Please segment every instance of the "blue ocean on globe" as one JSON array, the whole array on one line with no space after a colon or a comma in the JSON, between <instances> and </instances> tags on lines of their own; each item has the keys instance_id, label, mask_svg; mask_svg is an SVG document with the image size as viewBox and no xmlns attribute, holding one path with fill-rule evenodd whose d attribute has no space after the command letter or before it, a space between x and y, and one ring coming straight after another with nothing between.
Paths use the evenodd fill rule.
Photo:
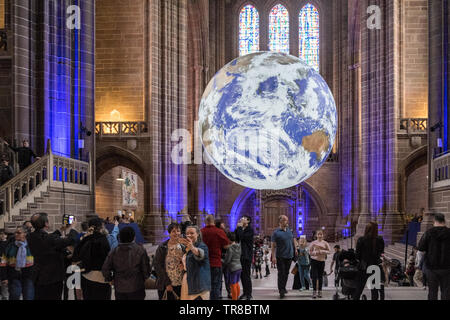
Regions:
<instances>
[{"instance_id":1,"label":"blue ocean on globe","mask_svg":"<svg viewBox=\"0 0 450 320\"><path fill-rule=\"evenodd\" d=\"M326 82L316 70L297 57L275 52L259 52L237 58L222 68L211 80L204 92L199 109L199 133L207 155L213 165L228 178L238 184L253 189L282 189L292 187L311 177L326 161L333 147L337 128L337 112L334 98Z\"/></svg>"}]
</instances>

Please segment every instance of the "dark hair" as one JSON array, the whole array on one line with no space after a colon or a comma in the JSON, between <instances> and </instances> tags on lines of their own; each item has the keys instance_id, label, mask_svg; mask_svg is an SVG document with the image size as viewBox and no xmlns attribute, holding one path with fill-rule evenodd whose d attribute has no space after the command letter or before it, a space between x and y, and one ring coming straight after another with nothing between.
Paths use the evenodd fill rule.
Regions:
<instances>
[{"instance_id":1,"label":"dark hair","mask_svg":"<svg viewBox=\"0 0 450 320\"><path fill-rule=\"evenodd\" d=\"M28 221L24 221L22 225L22 226L26 226L27 223L31 223L31 221L27 220Z\"/></svg>"},{"instance_id":2,"label":"dark hair","mask_svg":"<svg viewBox=\"0 0 450 320\"><path fill-rule=\"evenodd\" d=\"M215 225L217 228L221 228L222 221L220 220L216 220Z\"/></svg>"},{"instance_id":3,"label":"dark hair","mask_svg":"<svg viewBox=\"0 0 450 320\"><path fill-rule=\"evenodd\" d=\"M97 217L95 218L93 218L88 221L88 227L93 229L94 232L99 232L101 230L103 222L103 220Z\"/></svg>"},{"instance_id":4,"label":"dark hair","mask_svg":"<svg viewBox=\"0 0 450 320\"><path fill-rule=\"evenodd\" d=\"M181 232L181 228L179 224L177 223L171 223L170 225L169 223L168 230L169 235L171 233L173 229L179 229Z\"/></svg>"},{"instance_id":5,"label":"dark hair","mask_svg":"<svg viewBox=\"0 0 450 320\"><path fill-rule=\"evenodd\" d=\"M439 223L446 223L444 214L440 213L435 213L433 214L434 218L434 222L435 221Z\"/></svg>"},{"instance_id":6,"label":"dark hair","mask_svg":"<svg viewBox=\"0 0 450 320\"><path fill-rule=\"evenodd\" d=\"M372 249L375 254L376 250L376 242L378 235L378 225L377 223L372 221L367 224L365 229L364 236L365 237L371 240L372 245Z\"/></svg>"},{"instance_id":7,"label":"dark hair","mask_svg":"<svg viewBox=\"0 0 450 320\"><path fill-rule=\"evenodd\" d=\"M233 232L228 232L227 235L228 239L232 242L235 242L236 240L236 234Z\"/></svg>"},{"instance_id":8,"label":"dark hair","mask_svg":"<svg viewBox=\"0 0 450 320\"><path fill-rule=\"evenodd\" d=\"M87 232L89 227L88 222L82 222L81 224L81 228L83 232Z\"/></svg>"},{"instance_id":9,"label":"dark hair","mask_svg":"<svg viewBox=\"0 0 450 320\"><path fill-rule=\"evenodd\" d=\"M378 234L378 225L377 223L372 221L373 222L369 222L366 226L364 234L365 237L368 237L372 239L377 238Z\"/></svg>"},{"instance_id":10,"label":"dark hair","mask_svg":"<svg viewBox=\"0 0 450 320\"><path fill-rule=\"evenodd\" d=\"M340 245L335 245L334 248L336 249L340 249Z\"/></svg>"},{"instance_id":11,"label":"dark hair","mask_svg":"<svg viewBox=\"0 0 450 320\"><path fill-rule=\"evenodd\" d=\"M249 224L250 224L252 220L250 216L245 215L242 217L247 219Z\"/></svg>"},{"instance_id":12,"label":"dark hair","mask_svg":"<svg viewBox=\"0 0 450 320\"><path fill-rule=\"evenodd\" d=\"M135 236L135 232L133 228L131 227L125 227L120 231L119 236L119 238L121 243L130 243L134 241Z\"/></svg>"},{"instance_id":13,"label":"dark hair","mask_svg":"<svg viewBox=\"0 0 450 320\"><path fill-rule=\"evenodd\" d=\"M33 228L38 231L43 229L46 225L48 222L48 214L46 213L37 213L32 216L31 221Z\"/></svg>"},{"instance_id":14,"label":"dark hair","mask_svg":"<svg viewBox=\"0 0 450 320\"><path fill-rule=\"evenodd\" d=\"M180 224L181 229L181 233L184 235L186 234L186 230L188 226L193 225L191 221L186 221Z\"/></svg>"}]
</instances>

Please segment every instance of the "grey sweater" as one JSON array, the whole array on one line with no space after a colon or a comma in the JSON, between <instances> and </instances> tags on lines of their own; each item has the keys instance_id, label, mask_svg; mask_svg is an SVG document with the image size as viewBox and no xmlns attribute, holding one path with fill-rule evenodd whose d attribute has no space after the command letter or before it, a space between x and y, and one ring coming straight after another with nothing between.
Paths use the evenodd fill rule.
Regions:
<instances>
[{"instance_id":1,"label":"grey sweater","mask_svg":"<svg viewBox=\"0 0 450 320\"><path fill-rule=\"evenodd\" d=\"M242 269L241 262L240 263L241 253L241 248L240 244L235 243L230 246L227 250L226 255L224 260L224 264L229 272L234 272Z\"/></svg>"}]
</instances>

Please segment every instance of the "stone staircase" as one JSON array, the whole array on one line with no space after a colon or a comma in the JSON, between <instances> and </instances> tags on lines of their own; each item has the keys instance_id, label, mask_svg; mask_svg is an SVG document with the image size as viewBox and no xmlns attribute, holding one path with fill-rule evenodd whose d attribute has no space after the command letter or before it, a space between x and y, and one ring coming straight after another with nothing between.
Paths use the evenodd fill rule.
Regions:
<instances>
[{"instance_id":1,"label":"stone staircase","mask_svg":"<svg viewBox=\"0 0 450 320\"><path fill-rule=\"evenodd\" d=\"M60 227L62 223L62 217L64 213L75 215L78 221L84 221L86 216L87 217L94 214L89 208L89 204L91 200L89 194L73 193L66 191L64 195L61 190L53 189L49 187L47 191L43 191L32 199L29 197L26 202L26 208L20 210L18 215L12 215L11 220L3 222L3 230L8 233L12 233L15 231L16 227L21 225L31 217L34 213L45 212L49 215L49 223L53 230Z\"/></svg>"},{"instance_id":2,"label":"stone staircase","mask_svg":"<svg viewBox=\"0 0 450 320\"><path fill-rule=\"evenodd\" d=\"M91 161L86 162L54 155L51 151L50 140L47 145L48 153L29 167L2 186L0 186L0 229L8 233L14 232L15 228L31 217L34 213L43 212L48 213L50 229L54 230L62 226L63 213L75 215L78 221L82 221L93 214L94 202L93 182L91 177L92 165Z\"/></svg>"},{"instance_id":3,"label":"stone staircase","mask_svg":"<svg viewBox=\"0 0 450 320\"><path fill-rule=\"evenodd\" d=\"M385 248L385 256L389 259L395 259L399 260L404 266L405 260L405 255L406 245L402 243L395 243L392 245L390 245ZM408 258L411 253L412 253L413 249L413 246L409 245L408 248Z\"/></svg>"},{"instance_id":4,"label":"stone staircase","mask_svg":"<svg viewBox=\"0 0 450 320\"><path fill-rule=\"evenodd\" d=\"M402 264L402 266L404 265L405 261L405 255L406 245L402 243L394 243L394 244L386 246L385 249L385 256L389 259L395 259L399 260ZM343 239L345 240L341 240L336 244L340 245L342 249L346 250L350 248L350 239ZM408 248L408 256L412 253L413 247L414 246L409 245ZM353 240L353 247L355 250L356 246L356 242L354 238Z\"/></svg>"}]
</instances>

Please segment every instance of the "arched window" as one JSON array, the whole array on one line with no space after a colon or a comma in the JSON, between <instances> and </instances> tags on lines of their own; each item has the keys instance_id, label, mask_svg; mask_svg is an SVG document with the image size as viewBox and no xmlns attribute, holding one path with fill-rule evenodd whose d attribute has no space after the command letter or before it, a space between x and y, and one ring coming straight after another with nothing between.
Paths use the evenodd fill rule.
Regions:
<instances>
[{"instance_id":1,"label":"arched window","mask_svg":"<svg viewBox=\"0 0 450 320\"><path fill-rule=\"evenodd\" d=\"M239 18L239 55L241 56L255 52L259 52L259 14L256 8L252 5L248 5L243 7L240 13Z\"/></svg>"},{"instance_id":2,"label":"arched window","mask_svg":"<svg viewBox=\"0 0 450 320\"><path fill-rule=\"evenodd\" d=\"M309 3L301 9L299 16L299 57L304 60L312 67L319 71L320 53L320 20L319 13L316 7Z\"/></svg>"},{"instance_id":3,"label":"arched window","mask_svg":"<svg viewBox=\"0 0 450 320\"><path fill-rule=\"evenodd\" d=\"M283 5L279 4L272 8L269 17L269 50L272 51L283 52L289 54L289 14L287 9Z\"/></svg>"}]
</instances>

